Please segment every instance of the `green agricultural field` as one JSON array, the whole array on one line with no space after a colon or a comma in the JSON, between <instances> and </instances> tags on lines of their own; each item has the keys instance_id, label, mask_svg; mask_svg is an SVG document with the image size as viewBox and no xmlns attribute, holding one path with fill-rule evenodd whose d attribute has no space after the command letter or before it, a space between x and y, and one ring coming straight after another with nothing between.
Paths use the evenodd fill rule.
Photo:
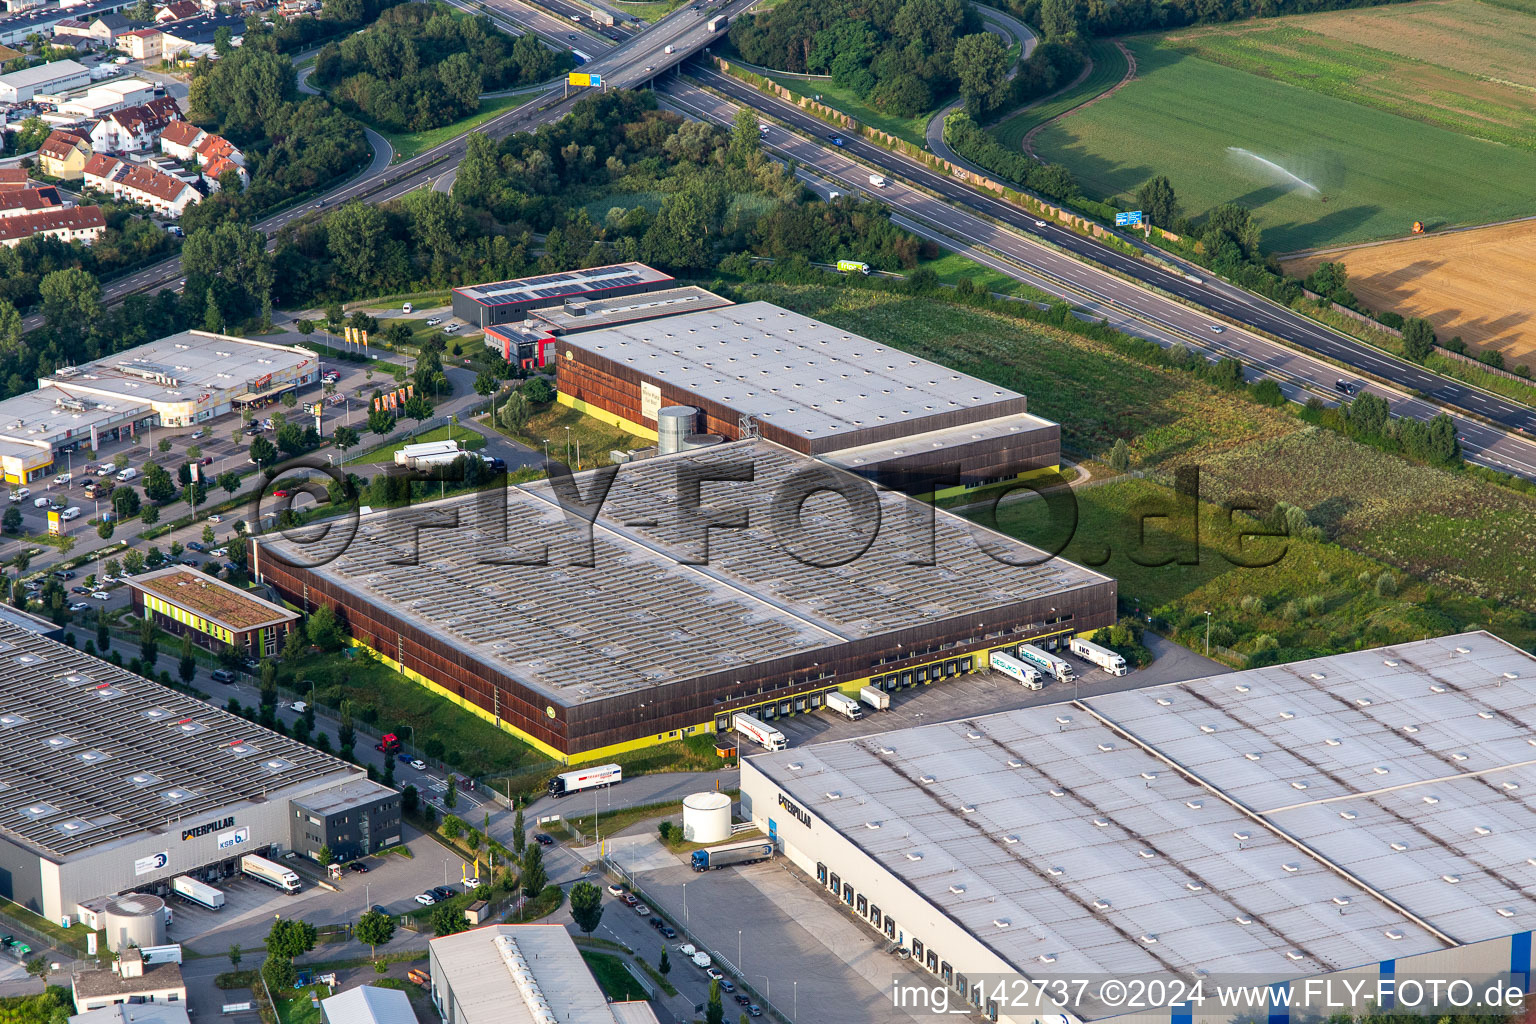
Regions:
<instances>
[{"instance_id":1,"label":"green agricultural field","mask_svg":"<svg viewBox=\"0 0 1536 1024\"><path fill-rule=\"evenodd\" d=\"M1223 202L1236 202L1252 209L1263 231L1265 249L1284 251L1405 234L1415 219L1434 226L1479 223L1536 212L1536 200L1528 186L1536 177L1536 154L1469 138L1443 128L1188 56L1147 37L1130 43L1138 62L1138 79L1102 102L1046 127L1036 138L1035 150L1042 158L1069 166L1089 196L1129 198L1142 183L1158 173L1169 175L1188 215L1197 216Z\"/></svg>"},{"instance_id":2,"label":"green agricultural field","mask_svg":"<svg viewBox=\"0 0 1536 1024\"><path fill-rule=\"evenodd\" d=\"M998 124L992 132L1001 145L1015 150L1021 147L1024 138L1031 129L1062 114L1111 88L1123 79L1128 67L1125 57L1112 40L1094 38L1089 45L1089 58L1094 64L1083 82L1029 106Z\"/></svg>"}]
</instances>

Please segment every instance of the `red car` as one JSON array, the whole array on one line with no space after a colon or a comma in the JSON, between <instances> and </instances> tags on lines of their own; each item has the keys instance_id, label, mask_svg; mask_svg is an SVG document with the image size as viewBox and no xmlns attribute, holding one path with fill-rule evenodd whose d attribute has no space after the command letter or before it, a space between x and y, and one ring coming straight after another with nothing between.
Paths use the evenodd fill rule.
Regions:
<instances>
[{"instance_id":1,"label":"red car","mask_svg":"<svg viewBox=\"0 0 1536 1024\"><path fill-rule=\"evenodd\" d=\"M211 464L213 461L213 456L204 456L201 460L200 465L206 466Z\"/></svg>"},{"instance_id":2,"label":"red car","mask_svg":"<svg viewBox=\"0 0 1536 1024\"><path fill-rule=\"evenodd\" d=\"M289 496L290 492L286 489L279 489L273 492L274 497L279 498L285 498Z\"/></svg>"}]
</instances>

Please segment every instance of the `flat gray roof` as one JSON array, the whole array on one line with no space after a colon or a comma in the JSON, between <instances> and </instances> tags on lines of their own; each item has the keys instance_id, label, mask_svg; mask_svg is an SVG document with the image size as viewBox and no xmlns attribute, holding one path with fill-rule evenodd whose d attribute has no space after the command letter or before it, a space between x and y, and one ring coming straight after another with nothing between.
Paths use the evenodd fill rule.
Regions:
<instances>
[{"instance_id":1,"label":"flat gray roof","mask_svg":"<svg viewBox=\"0 0 1536 1024\"><path fill-rule=\"evenodd\" d=\"M831 825L1029 977L1220 972L1303 977L1509 935L1536 927L1536 895L1530 859L1536 845L1536 659L1486 632L1477 632L770 753L746 759L802 806ZM1122 1012L1083 1005L1087 1018Z\"/></svg>"},{"instance_id":2,"label":"flat gray roof","mask_svg":"<svg viewBox=\"0 0 1536 1024\"><path fill-rule=\"evenodd\" d=\"M529 317L536 322L543 322L553 329L570 333L579 333L622 323L652 319L732 305L731 301L698 286L685 286L605 299L599 298L572 304L581 307L581 313L568 312L565 304L529 310ZM499 327L489 329L498 331L507 329Z\"/></svg>"},{"instance_id":3,"label":"flat gray roof","mask_svg":"<svg viewBox=\"0 0 1536 1024\"><path fill-rule=\"evenodd\" d=\"M479 285L455 288L454 291L487 306L494 306L517 302L538 301L556 302L566 298L574 298L615 288L648 283L660 283L673 280L670 276L641 263L626 263L614 265L567 271Z\"/></svg>"},{"instance_id":4,"label":"flat gray roof","mask_svg":"<svg viewBox=\"0 0 1536 1024\"><path fill-rule=\"evenodd\" d=\"M565 927L559 924L492 925L430 940L436 962L469 1024L541 1024L513 976L511 967L496 939L509 936L555 1020L596 1024L614 1024L614 1017L603 994Z\"/></svg>"},{"instance_id":5,"label":"flat gray roof","mask_svg":"<svg viewBox=\"0 0 1536 1024\"><path fill-rule=\"evenodd\" d=\"M99 659L0 620L0 835L59 859L149 831L165 832L178 821L251 800L278 799L304 787L339 783L357 776L357 767Z\"/></svg>"},{"instance_id":6,"label":"flat gray roof","mask_svg":"<svg viewBox=\"0 0 1536 1024\"><path fill-rule=\"evenodd\" d=\"M574 566L573 531L548 481L508 489L502 521L499 500L473 496L362 515L355 540L340 531L302 550L280 537L260 538L263 550L308 566L341 552L311 572L435 635L562 704L576 704L908 628L930 620L975 613L1104 583L1108 578L941 511L933 517L935 564L924 566L929 508L895 492L877 491L881 517L873 539L851 533L845 499L822 491L805 502L800 528L787 548L773 527L775 493L795 474L811 468L864 489L869 485L768 441L730 443L619 466L593 532L593 568ZM730 465L751 469L753 481L708 483L701 488L704 508L744 510L749 528L709 530L709 564L698 564L699 521L676 512L678 469L688 465L716 475ZM549 565L489 564L488 559L524 559L547 544ZM1008 565L994 558L988 549L1039 565ZM584 494L593 484L593 473L577 475ZM808 561L847 563L819 569Z\"/></svg>"},{"instance_id":7,"label":"flat gray roof","mask_svg":"<svg viewBox=\"0 0 1536 1024\"><path fill-rule=\"evenodd\" d=\"M920 421L938 415L997 408L967 417L976 420L1025 411L1023 395L777 306L760 301L615 327L574 337L561 343L608 358L652 379L751 415L757 420L813 442L883 426Z\"/></svg>"},{"instance_id":8,"label":"flat gray roof","mask_svg":"<svg viewBox=\"0 0 1536 1024\"><path fill-rule=\"evenodd\" d=\"M272 374L293 371L319 359L316 353L299 347L188 330L104 357L78 367L63 367L39 381L40 388L51 383L67 391L117 395L134 402L197 402L201 394L263 389L262 379Z\"/></svg>"},{"instance_id":9,"label":"flat gray roof","mask_svg":"<svg viewBox=\"0 0 1536 1024\"><path fill-rule=\"evenodd\" d=\"M88 442L91 427L108 428L148 415L152 410L149 400L104 397L66 386L45 386L0 401L0 439L48 447L82 437Z\"/></svg>"},{"instance_id":10,"label":"flat gray roof","mask_svg":"<svg viewBox=\"0 0 1536 1024\"><path fill-rule=\"evenodd\" d=\"M88 73L89 69L78 62L70 59L64 59L1 75L0 82L13 87L20 88L40 85Z\"/></svg>"},{"instance_id":11,"label":"flat gray roof","mask_svg":"<svg viewBox=\"0 0 1536 1024\"><path fill-rule=\"evenodd\" d=\"M342 810L365 805L394 794L394 790L366 778L357 778L337 786L293 799L292 803L318 814L329 815Z\"/></svg>"},{"instance_id":12,"label":"flat gray roof","mask_svg":"<svg viewBox=\"0 0 1536 1024\"><path fill-rule=\"evenodd\" d=\"M819 459L855 472L888 461L939 447L948 447L1054 427L1055 423L1027 413L1018 413L992 419L929 431L820 454Z\"/></svg>"}]
</instances>

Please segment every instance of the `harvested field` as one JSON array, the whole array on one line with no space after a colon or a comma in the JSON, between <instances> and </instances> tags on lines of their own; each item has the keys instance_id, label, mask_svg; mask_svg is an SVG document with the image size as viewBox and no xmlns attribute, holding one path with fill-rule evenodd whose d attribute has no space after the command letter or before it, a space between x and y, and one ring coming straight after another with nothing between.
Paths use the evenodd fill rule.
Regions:
<instances>
[{"instance_id":1,"label":"harvested field","mask_svg":"<svg viewBox=\"0 0 1536 1024\"><path fill-rule=\"evenodd\" d=\"M1511 284L1536 280L1536 219L1500 225L1413 237L1339 250L1315 252L1284 263L1285 272L1302 277L1323 260L1345 263L1351 289L1366 307L1425 317L1434 323L1441 340L1459 335L1470 347L1501 350L1509 367L1522 362L1536 371L1536 296L1527 288Z\"/></svg>"}]
</instances>

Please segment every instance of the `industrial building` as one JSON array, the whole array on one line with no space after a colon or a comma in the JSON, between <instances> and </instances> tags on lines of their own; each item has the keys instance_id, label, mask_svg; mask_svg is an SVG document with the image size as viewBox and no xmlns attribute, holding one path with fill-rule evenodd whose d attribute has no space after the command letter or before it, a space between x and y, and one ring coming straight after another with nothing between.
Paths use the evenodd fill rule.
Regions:
<instances>
[{"instance_id":1,"label":"industrial building","mask_svg":"<svg viewBox=\"0 0 1536 1024\"><path fill-rule=\"evenodd\" d=\"M571 524L550 481L361 515L355 537L334 530L314 545L276 536L252 538L254 573L304 612L330 606L355 640L419 683L559 759L579 762L696 733L728 730L738 710L769 719L814 710L832 690L926 685L984 668L987 651L1034 641L1051 647L1115 621L1117 588L1111 579L759 438L616 466L588 544ZM691 508L686 479L725 481L696 486L703 508ZM600 483L589 472L575 481L585 494Z\"/></svg>"},{"instance_id":2,"label":"industrial building","mask_svg":"<svg viewBox=\"0 0 1536 1024\"><path fill-rule=\"evenodd\" d=\"M291 802L294 820L292 848L315 862L322 861L321 850L328 850L336 861L349 861L375 852L387 843L381 840L397 841L401 833L401 804L398 792L364 778L308 795L295 797Z\"/></svg>"},{"instance_id":3,"label":"industrial building","mask_svg":"<svg viewBox=\"0 0 1536 1024\"><path fill-rule=\"evenodd\" d=\"M571 300L527 309L523 321L485 328L484 344L514 366L530 369L553 363L557 337L731 305L729 300L696 286L682 286L620 297Z\"/></svg>"},{"instance_id":4,"label":"industrial building","mask_svg":"<svg viewBox=\"0 0 1536 1024\"><path fill-rule=\"evenodd\" d=\"M134 615L150 619L173 635L190 635L197 644L216 651L234 649L254 660L276 656L300 617L296 613L200 571L173 565L127 579Z\"/></svg>"},{"instance_id":5,"label":"industrial building","mask_svg":"<svg viewBox=\"0 0 1536 1024\"><path fill-rule=\"evenodd\" d=\"M429 944L430 997L444 1024L546 1024L550 1021L566 1021L590 1024L656 1024L657 1019L646 1001L610 1002L596 982L565 926L557 924L491 925L431 940Z\"/></svg>"},{"instance_id":6,"label":"industrial building","mask_svg":"<svg viewBox=\"0 0 1536 1024\"><path fill-rule=\"evenodd\" d=\"M1121 1016L1126 1008L1094 985L1020 1009L996 986L1005 979L1181 979L1186 983L1243 979L1295 994L1313 992L1303 981L1347 975L1371 986L1417 977L1485 979L1504 974L1528 990L1536 899L1532 838L1536 833L1536 658L1485 632L1475 632L746 757L741 770L742 812L777 841L786 856L868 928L871 941L905 949L930 984L997 1020L1073 1022ZM1293 1006L1232 1006L1215 1000L1138 1014L1147 1021L1301 1020L1339 1012L1296 997Z\"/></svg>"},{"instance_id":7,"label":"industrial building","mask_svg":"<svg viewBox=\"0 0 1536 1024\"><path fill-rule=\"evenodd\" d=\"M0 471L8 484L23 484L54 472L60 455L138 434L154 426L187 427L273 398L283 392L315 382L319 375L319 356L307 349L190 330L74 367L61 367L39 381L38 390L0 401Z\"/></svg>"},{"instance_id":8,"label":"industrial building","mask_svg":"<svg viewBox=\"0 0 1536 1024\"><path fill-rule=\"evenodd\" d=\"M671 288L675 279L641 263L626 263L557 273L453 289L452 306L454 316L479 329L523 321L530 309L598 299L608 299Z\"/></svg>"},{"instance_id":9,"label":"industrial building","mask_svg":"<svg viewBox=\"0 0 1536 1024\"><path fill-rule=\"evenodd\" d=\"M318 794L366 783L366 775L356 766L22 628L0 620L0 859L0 895L53 920L77 914L112 932L121 931L142 946L155 945L154 922L164 920L155 895L168 893L171 878L189 872L211 880L231 874L240 854L284 851L301 846L303 819L294 815L293 801L319 802ZM372 834L368 853L399 842L397 832ZM375 787L357 796L362 807L376 803ZM326 801L333 813L340 809L341 797ZM142 893L131 898L105 898L120 893Z\"/></svg>"},{"instance_id":10,"label":"industrial building","mask_svg":"<svg viewBox=\"0 0 1536 1024\"><path fill-rule=\"evenodd\" d=\"M560 402L642 437L657 439L663 454L691 434L735 439L761 437L906 493L947 495L1056 469L1059 463L1060 426L1029 414L1025 396L765 302L752 302L611 327L560 339L557 376Z\"/></svg>"},{"instance_id":11,"label":"industrial building","mask_svg":"<svg viewBox=\"0 0 1536 1024\"><path fill-rule=\"evenodd\" d=\"M0 75L0 103L15 104L27 103L40 93L62 92L89 84L90 73L88 68L74 60L61 60Z\"/></svg>"}]
</instances>

